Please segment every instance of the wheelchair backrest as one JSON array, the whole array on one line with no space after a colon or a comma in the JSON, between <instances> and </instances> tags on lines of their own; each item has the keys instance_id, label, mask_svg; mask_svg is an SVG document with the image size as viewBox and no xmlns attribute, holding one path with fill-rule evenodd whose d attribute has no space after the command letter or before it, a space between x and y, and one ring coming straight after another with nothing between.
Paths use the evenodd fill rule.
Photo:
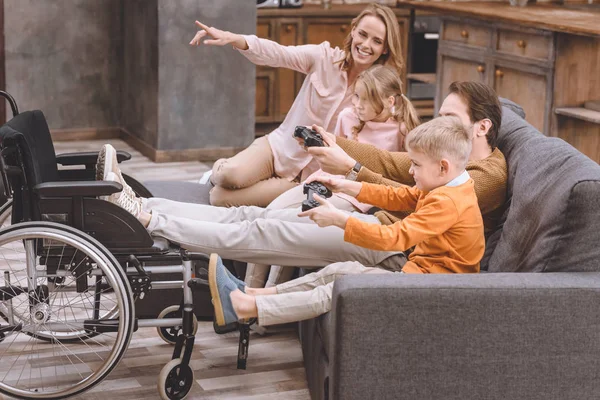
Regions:
<instances>
[{"instance_id":1,"label":"wheelchair backrest","mask_svg":"<svg viewBox=\"0 0 600 400\"><path fill-rule=\"evenodd\" d=\"M12 223L27 220L36 219L38 212L33 208L32 193L35 186L44 182L58 181L58 173L56 161L56 156L49 129L44 116L40 110L22 112L13 118L0 128L0 145L2 160L0 164L6 195L14 198Z\"/></svg>"}]
</instances>

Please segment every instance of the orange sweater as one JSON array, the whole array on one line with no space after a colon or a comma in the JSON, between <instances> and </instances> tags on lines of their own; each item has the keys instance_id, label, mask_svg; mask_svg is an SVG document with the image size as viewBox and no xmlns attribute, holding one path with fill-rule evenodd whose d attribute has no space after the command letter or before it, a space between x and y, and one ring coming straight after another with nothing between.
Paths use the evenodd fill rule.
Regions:
<instances>
[{"instance_id":1,"label":"orange sweater","mask_svg":"<svg viewBox=\"0 0 600 400\"><path fill-rule=\"evenodd\" d=\"M402 271L408 273L479 273L479 263L484 253L485 244L482 218L474 188L474 181L469 178L467 182L453 187L443 186L426 193L415 187L393 187L364 183L357 198L359 201L369 203L390 211L415 211L407 217L390 225L369 224L352 217L347 222L344 239L348 242L367 248L386 251L395 250L404 251L416 245Z\"/></svg>"},{"instance_id":2,"label":"orange sweater","mask_svg":"<svg viewBox=\"0 0 600 400\"><path fill-rule=\"evenodd\" d=\"M507 192L507 170L506 159L497 147L488 158L481 160L470 161L467 165L466 169L475 183L475 190L483 218L486 235L490 233L495 229L503 213ZM409 173L410 159L406 152L389 152L370 145L339 137L335 140L339 146L354 159L361 163L363 167L358 176L357 181L388 185L396 187L403 185L414 185L414 180ZM408 213L388 212L392 210L383 210L374 214L385 225L390 225L405 217Z\"/></svg>"}]
</instances>

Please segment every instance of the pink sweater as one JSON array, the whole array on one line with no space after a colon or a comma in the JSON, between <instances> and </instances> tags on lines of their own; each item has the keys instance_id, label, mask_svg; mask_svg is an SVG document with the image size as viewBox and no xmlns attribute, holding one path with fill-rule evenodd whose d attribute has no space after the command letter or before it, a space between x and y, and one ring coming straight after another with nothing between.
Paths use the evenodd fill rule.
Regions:
<instances>
[{"instance_id":1,"label":"pink sweater","mask_svg":"<svg viewBox=\"0 0 600 400\"><path fill-rule=\"evenodd\" d=\"M390 118L384 122L366 122L363 128L358 134L357 142L371 144L381 149L393 152L400 151L401 143L398 122ZM351 106L340 111L334 134L349 139L353 139L352 128L360 122ZM366 213L372 206L372 205L359 202L356 198L338 192L336 195L344 198L360 210L361 212ZM344 176L335 176L327 173L319 169L310 176L310 178L320 176L318 177L330 176L340 178L344 178Z\"/></svg>"},{"instance_id":2,"label":"pink sweater","mask_svg":"<svg viewBox=\"0 0 600 400\"><path fill-rule=\"evenodd\" d=\"M331 132L335 126L340 111L351 104L352 90L348 90L347 72L340 70L340 64L333 64L344 58L344 51L338 48L332 48L328 42L324 42L319 45L283 46L275 42L252 35L243 35L249 47L239 52L256 65L289 68L307 75L299 92L292 106L281 125L267 136L273 152L275 172L278 176L292 180L310 163L317 164L308 153L304 151L292 137L295 127L299 125L308 126L316 123Z\"/></svg>"}]
</instances>

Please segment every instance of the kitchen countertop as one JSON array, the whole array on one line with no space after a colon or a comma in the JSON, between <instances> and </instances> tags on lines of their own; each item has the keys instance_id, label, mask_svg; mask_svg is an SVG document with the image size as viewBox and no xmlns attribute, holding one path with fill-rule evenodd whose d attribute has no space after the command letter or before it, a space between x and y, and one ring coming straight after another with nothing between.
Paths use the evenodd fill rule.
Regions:
<instances>
[{"instance_id":1,"label":"kitchen countertop","mask_svg":"<svg viewBox=\"0 0 600 400\"><path fill-rule=\"evenodd\" d=\"M506 2L496 2L470 1L466 2L446 1L421 1L399 0L397 4L401 8L413 8L417 10L430 11L442 15L469 17L497 22L514 23L525 26L552 31L600 37L600 8L599 4L589 5L580 4L576 5L563 5L536 3L522 7L512 6Z\"/></svg>"}]
</instances>

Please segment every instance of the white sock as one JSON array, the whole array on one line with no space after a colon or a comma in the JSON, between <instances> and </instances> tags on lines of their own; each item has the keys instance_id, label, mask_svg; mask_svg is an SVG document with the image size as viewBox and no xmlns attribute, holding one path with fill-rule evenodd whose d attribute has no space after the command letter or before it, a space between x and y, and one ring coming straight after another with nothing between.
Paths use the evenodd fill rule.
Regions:
<instances>
[{"instance_id":1,"label":"white sock","mask_svg":"<svg viewBox=\"0 0 600 400\"><path fill-rule=\"evenodd\" d=\"M204 173L198 182L200 184L205 184L209 183L211 175L212 175L212 169Z\"/></svg>"}]
</instances>

